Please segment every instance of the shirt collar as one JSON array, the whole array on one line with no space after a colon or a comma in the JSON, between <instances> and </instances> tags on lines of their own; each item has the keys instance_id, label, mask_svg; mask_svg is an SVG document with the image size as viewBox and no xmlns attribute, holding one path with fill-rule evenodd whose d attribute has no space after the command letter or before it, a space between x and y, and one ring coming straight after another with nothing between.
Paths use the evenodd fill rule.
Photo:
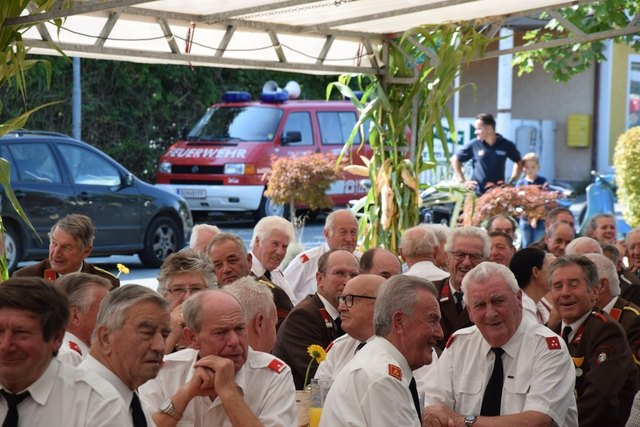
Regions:
<instances>
[{"instance_id":1,"label":"shirt collar","mask_svg":"<svg viewBox=\"0 0 640 427\"><path fill-rule=\"evenodd\" d=\"M610 302L604 307L603 306L603 311L604 311L609 314L614 306L618 299L618 296L614 296Z\"/></svg>"},{"instance_id":2,"label":"shirt collar","mask_svg":"<svg viewBox=\"0 0 640 427\"><path fill-rule=\"evenodd\" d=\"M335 320L339 317L339 313L337 310L328 300L318 293L318 296L323 304L324 307L327 311L331 317L331 318Z\"/></svg>"},{"instance_id":3,"label":"shirt collar","mask_svg":"<svg viewBox=\"0 0 640 427\"><path fill-rule=\"evenodd\" d=\"M81 365L88 370L95 372L99 376L104 379L112 385L125 402L127 407L130 405L133 395L133 391L112 371L92 356L88 355Z\"/></svg>"},{"instance_id":4,"label":"shirt collar","mask_svg":"<svg viewBox=\"0 0 640 427\"><path fill-rule=\"evenodd\" d=\"M262 264L255 254L251 251L252 261L252 270L256 276L257 278L261 277L265 274L266 270L266 269Z\"/></svg>"},{"instance_id":5,"label":"shirt collar","mask_svg":"<svg viewBox=\"0 0 640 427\"><path fill-rule=\"evenodd\" d=\"M40 377L26 389L30 394L33 400L37 403L42 406L46 405L48 399L53 389L56 380L59 367L59 363L55 357L52 358L48 366Z\"/></svg>"},{"instance_id":6,"label":"shirt collar","mask_svg":"<svg viewBox=\"0 0 640 427\"><path fill-rule=\"evenodd\" d=\"M504 352L515 360L521 348L523 338L525 329L528 322L533 322L528 318L523 316L516 330L509 340L504 344L500 347L504 350ZM487 341L483 339L482 342L482 354L486 357L490 352L492 347Z\"/></svg>"},{"instance_id":7,"label":"shirt collar","mask_svg":"<svg viewBox=\"0 0 640 427\"><path fill-rule=\"evenodd\" d=\"M572 323L567 325L563 319L561 326L562 327L561 331L566 326L570 326L572 329L570 334L568 338L568 342L571 342L577 331L582 324L591 313L591 310L589 310L580 318L576 321Z\"/></svg>"},{"instance_id":8,"label":"shirt collar","mask_svg":"<svg viewBox=\"0 0 640 427\"><path fill-rule=\"evenodd\" d=\"M413 372L410 367L407 360L401 352L389 341L385 337L375 336L374 339L368 340L366 341L372 343L374 342L381 346L386 352L390 353L393 359L397 361L402 371L402 383L408 386L411 381L413 377Z\"/></svg>"}]
</instances>

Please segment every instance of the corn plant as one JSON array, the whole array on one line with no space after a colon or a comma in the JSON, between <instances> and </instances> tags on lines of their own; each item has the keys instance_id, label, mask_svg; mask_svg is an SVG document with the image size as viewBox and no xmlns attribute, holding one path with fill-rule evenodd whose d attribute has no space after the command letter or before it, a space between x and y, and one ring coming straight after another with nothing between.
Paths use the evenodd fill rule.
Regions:
<instances>
[{"instance_id":1,"label":"corn plant","mask_svg":"<svg viewBox=\"0 0 640 427\"><path fill-rule=\"evenodd\" d=\"M444 25L436 27L421 27L409 31L398 38L390 40L382 54L386 75L344 75L327 87L327 99L335 88L353 102L361 114L342 152L343 156L349 150L358 132L364 135L364 125L369 126L369 143L373 151L371 159L364 159L365 167L348 167L344 169L368 177L372 183L364 205L364 214L360 220L360 235L364 236L363 249L382 246L396 253L401 233L419 222L420 192L418 177L424 171L435 168L434 147L436 139L442 142L445 156L449 157L445 131L442 122L445 118L449 129L454 129L453 118L448 106L453 96L462 87L456 87L455 80L462 66L481 55L492 39L471 26ZM423 153L427 154L429 160L423 159Z\"/></svg>"}]
</instances>

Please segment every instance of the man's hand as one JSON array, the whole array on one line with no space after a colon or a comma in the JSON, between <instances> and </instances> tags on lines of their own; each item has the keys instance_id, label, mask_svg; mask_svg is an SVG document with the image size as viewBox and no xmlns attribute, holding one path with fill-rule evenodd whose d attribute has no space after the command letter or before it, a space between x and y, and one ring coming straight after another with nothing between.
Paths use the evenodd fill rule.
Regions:
<instances>
[{"instance_id":1,"label":"man's hand","mask_svg":"<svg viewBox=\"0 0 640 427\"><path fill-rule=\"evenodd\" d=\"M457 425L464 425L464 417L443 405L436 405L432 406L428 406L423 409L423 427L454 427Z\"/></svg>"},{"instance_id":2,"label":"man's hand","mask_svg":"<svg viewBox=\"0 0 640 427\"><path fill-rule=\"evenodd\" d=\"M463 182L463 185L468 189L475 192L478 187L478 182L474 180L467 180Z\"/></svg>"},{"instance_id":3,"label":"man's hand","mask_svg":"<svg viewBox=\"0 0 640 427\"><path fill-rule=\"evenodd\" d=\"M170 354L173 350L176 344L182 344L184 340L183 331L185 324L182 312L182 304L179 304L171 310L170 317L170 324L171 332L167 338L165 345L165 354Z\"/></svg>"},{"instance_id":4,"label":"man's hand","mask_svg":"<svg viewBox=\"0 0 640 427\"><path fill-rule=\"evenodd\" d=\"M215 392L222 398L225 393L232 392L239 392L239 389L235 382L235 368L232 360L213 355L209 355L197 361L194 366L197 368L204 368L213 372L214 373L213 382Z\"/></svg>"}]
</instances>

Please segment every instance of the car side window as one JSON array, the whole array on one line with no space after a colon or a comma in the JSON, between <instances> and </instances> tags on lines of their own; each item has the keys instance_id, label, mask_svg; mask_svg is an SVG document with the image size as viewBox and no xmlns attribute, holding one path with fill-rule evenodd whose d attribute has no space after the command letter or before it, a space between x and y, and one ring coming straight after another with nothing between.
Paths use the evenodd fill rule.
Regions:
<instances>
[{"instance_id":1,"label":"car side window","mask_svg":"<svg viewBox=\"0 0 640 427\"><path fill-rule=\"evenodd\" d=\"M325 145L344 145L353 129L357 120L355 112L347 111L337 111L333 112L317 112L322 142ZM354 144L359 144L361 139L358 133L354 139Z\"/></svg>"},{"instance_id":2,"label":"car side window","mask_svg":"<svg viewBox=\"0 0 640 427\"><path fill-rule=\"evenodd\" d=\"M112 186L121 184L121 177L119 171L104 158L91 151L84 148L68 144L60 144L58 147L67 166L70 171L72 179L75 184Z\"/></svg>"},{"instance_id":3,"label":"car side window","mask_svg":"<svg viewBox=\"0 0 640 427\"><path fill-rule=\"evenodd\" d=\"M288 116L282 134L285 138L289 132L300 132L301 136L301 141L295 142L290 142L289 145L294 146L308 146L313 145L313 135L310 114L307 112L291 112Z\"/></svg>"},{"instance_id":4,"label":"car side window","mask_svg":"<svg viewBox=\"0 0 640 427\"><path fill-rule=\"evenodd\" d=\"M50 147L47 143L43 142L28 143L21 142L21 143L8 145L8 150L12 159L12 169L15 169L15 176L12 171L12 178L22 182L41 183L58 183L62 182L61 175Z\"/></svg>"}]
</instances>

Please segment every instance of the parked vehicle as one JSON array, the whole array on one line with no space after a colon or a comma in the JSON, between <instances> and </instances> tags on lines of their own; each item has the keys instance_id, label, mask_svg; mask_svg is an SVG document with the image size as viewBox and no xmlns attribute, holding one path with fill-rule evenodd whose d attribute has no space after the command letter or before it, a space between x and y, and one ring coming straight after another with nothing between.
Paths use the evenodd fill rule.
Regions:
<instances>
[{"instance_id":1,"label":"parked vehicle","mask_svg":"<svg viewBox=\"0 0 640 427\"><path fill-rule=\"evenodd\" d=\"M185 200L142 181L100 150L66 135L51 132L19 131L9 133L0 138L0 156L8 160L11 166L11 185L22 207L36 230L40 240L35 236L15 211L6 197L2 197L2 219L6 230L5 243L8 266L11 272L20 261L44 259L48 253L48 233L55 222L68 214L77 213L91 217L96 227L96 236L92 255L139 254L141 260L147 267L158 267L168 255L182 249L194 223Z\"/></svg>"},{"instance_id":2,"label":"parked vehicle","mask_svg":"<svg viewBox=\"0 0 640 427\"><path fill-rule=\"evenodd\" d=\"M350 101L298 101L289 99L289 92L296 92L296 85L290 82L284 90L280 90L272 81L265 85L260 101L254 101L248 92L228 92L223 97L223 101L210 107L194 127L179 141L172 145L160 160L156 186L184 197L194 215L213 212L254 212L257 219L267 215L285 216L285 206L276 204L264 196L266 185L264 177L271 169L272 156L299 156L315 153L340 153L357 120L357 111ZM328 193L335 205L347 205L348 201L366 194L363 178L345 173L344 179L333 184ZM354 150L360 143L359 135L354 142ZM369 155L368 147L357 154ZM358 164L359 155L354 157Z\"/></svg>"}]
</instances>

